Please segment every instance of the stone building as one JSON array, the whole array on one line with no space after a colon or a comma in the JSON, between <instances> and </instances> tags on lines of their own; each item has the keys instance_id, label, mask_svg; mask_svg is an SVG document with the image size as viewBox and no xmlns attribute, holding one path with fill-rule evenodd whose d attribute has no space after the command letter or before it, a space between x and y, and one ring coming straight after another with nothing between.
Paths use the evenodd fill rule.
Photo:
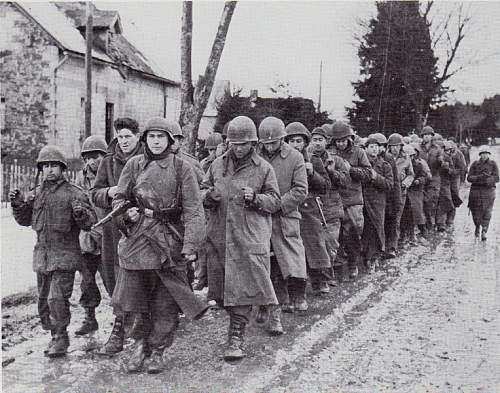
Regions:
<instances>
[{"instance_id":1,"label":"stone building","mask_svg":"<svg viewBox=\"0 0 500 393\"><path fill-rule=\"evenodd\" d=\"M84 138L85 69L85 38L86 6L84 2L44 2L28 3L0 2L0 125L2 129L2 138L14 138L27 135L27 130L37 131L42 130L48 143L59 145L69 157L78 157L81 144ZM115 118L125 116L136 118L141 128L151 116L163 116L177 121L180 110L180 84L167 76L125 38L118 12L98 10L93 4L93 66L92 92L92 134L104 135L108 141L113 138L114 132L112 125Z\"/></svg>"}]
</instances>

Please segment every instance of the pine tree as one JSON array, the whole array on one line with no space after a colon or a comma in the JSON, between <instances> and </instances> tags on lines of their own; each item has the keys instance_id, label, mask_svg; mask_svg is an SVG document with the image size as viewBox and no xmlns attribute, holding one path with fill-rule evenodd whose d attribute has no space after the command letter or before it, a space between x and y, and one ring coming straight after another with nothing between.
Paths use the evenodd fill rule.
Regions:
<instances>
[{"instance_id":1,"label":"pine tree","mask_svg":"<svg viewBox=\"0 0 500 393\"><path fill-rule=\"evenodd\" d=\"M353 100L353 106L347 109L351 123L361 136L376 132L382 132L386 134L397 132L405 134L421 127L423 115L427 113L429 106L440 98L445 92L438 81L437 60L432 49L429 28L425 18L420 12L420 4L416 1L391 1L377 3L377 16L368 22L368 31L359 41L358 53L361 67L361 79L353 84L358 99Z\"/></svg>"}]
</instances>

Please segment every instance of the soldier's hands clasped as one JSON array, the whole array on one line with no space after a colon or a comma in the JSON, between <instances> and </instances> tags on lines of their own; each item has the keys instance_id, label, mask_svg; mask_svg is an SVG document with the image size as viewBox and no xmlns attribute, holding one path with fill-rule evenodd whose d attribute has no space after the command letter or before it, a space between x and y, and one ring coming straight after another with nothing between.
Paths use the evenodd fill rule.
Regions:
<instances>
[{"instance_id":1,"label":"soldier's hands clasped","mask_svg":"<svg viewBox=\"0 0 500 393\"><path fill-rule=\"evenodd\" d=\"M126 214L128 221L134 223L138 221L140 217L140 215L138 207L132 207L128 209L125 214Z\"/></svg>"},{"instance_id":2,"label":"soldier's hands clasped","mask_svg":"<svg viewBox=\"0 0 500 393\"><path fill-rule=\"evenodd\" d=\"M255 198L255 193L253 189L249 187L242 187L242 188L244 199L247 202L252 202Z\"/></svg>"}]
</instances>

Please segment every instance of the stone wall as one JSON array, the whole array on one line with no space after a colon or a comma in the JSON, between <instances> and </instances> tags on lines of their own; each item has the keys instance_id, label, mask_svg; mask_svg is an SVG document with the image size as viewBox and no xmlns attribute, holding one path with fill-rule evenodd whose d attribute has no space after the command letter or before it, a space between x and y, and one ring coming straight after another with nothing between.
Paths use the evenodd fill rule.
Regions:
<instances>
[{"instance_id":1,"label":"stone wall","mask_svg":"<svg viewBox=\"0 0 500 393\"><path fill-rule=\"evenodd\" d=\"M8 143L10 139L16 139L18 143L27 144L42 133L47 137L47 141L52 142L50 133L53 117L53 93L52 86L53 70L59 59L58 49L51 41L44 31L10 4L5 2L0 2L0 74L1 94L4 100L5 119L2 137L4 143ZM38 141L34 140L33 145Z\"/></svg>"}]
</instances>

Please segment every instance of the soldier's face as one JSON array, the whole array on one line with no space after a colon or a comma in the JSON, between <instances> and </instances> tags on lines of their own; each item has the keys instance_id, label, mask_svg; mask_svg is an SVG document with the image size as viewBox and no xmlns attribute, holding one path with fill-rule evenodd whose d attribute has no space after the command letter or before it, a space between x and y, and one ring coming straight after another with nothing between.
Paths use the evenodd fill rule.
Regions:
<instances>
[{"instance_id":1,"label":"soldier's face","mask_svg":"<svg viewBox=\"0 0 500 393\"><path fill-rule=\"evenodd\" d=\"M233 143L231 144L231 148L233 152L238 159L245 157L250 151L253 145L252 142L247 142L243 143Z\"/></svg>"},{"instance_id":2,"label":"soldier's face","mask_svg":"<svg viewBox=\"0 0 500 393\"><path fill-rule=\"evenodd\" d=\"M480 153L479 157L481 161L488 161L489 157L489 153L483 152L484 153Z\"/></svg>"},{"instance_id":3,"label":"soldier's face","mask_svg":"<svg viewBox=\"0 0 500 393\"><path fill-rule=\"evenodd\" d=\"M281 145L281 140L279 140L275 141L262 144L264 148L267 152L272 153L278 150L278 149Z\"/></svg>"},{"instance_id":4,"label":"soldier's face","mask_svg":"<svg viewBox=\"0 0 500 393\"><path fill-rule=\"evenodd\" d=\"M432 138L432 134L426 134L422 136L422 139L424 143L426 143L430 142Z\"/></svg>"},{"instance_id":5,"label":"soldier's face","mask_svg":"<svg viewBox=\"0 0 500 393\"><path fill-rule=\"evenodd\" d=\"M379 145L379 154L384 153L386 150L386 146L384 145Z\"/></svg>"},{"instance_id":6,"label":"soldier's face","mask_svg":"<svg viewBox=\"0 0 500 393\"><path fill-rule=\"evenodd\" d=\"M123 153L128 154L132 152L135 148L139 140L138 136L131 131L130 129L124 128L120 130L119 130L117 134L117 137L118 143Z\"/></svg>"},{"instance_id":7,"label":"soldier's face","mask_svg":"<svg viewBox=\"0 0 500 393\"><path fill-rule=\"evenodd\" d=\"M42 163L42 175L44 180L51 181L55 181L59 180L62 176L62 168L60 164L56 162L44 162L46 163Z\"/></svg>"},{"instance_id":8,"label":"soldier's face","mask_svg":"<svg viewBox=\"0 0 500 393\"><path fill-rule=\"evenodd\" d=\"M320 153L326 149L326 142L327 144L326 138L325 138L321 135L314 134L312 137L311 141L311 145L314 152Z\"/></svg>"},{"instance_id":9,"label":"soldier's face","mask_svg":"<svg viewBox=\"0 0 500 393\"><path fill-rule=\"evenodd\" d=\"M301 136L293 136L288 140L288 144L300 152L302 152L305 146L305 139Z\"/></svg>"},{"instance_id":10,"label":"soldier's face","mask_svg":"<svg viewBox=\"0 0 500 393\"><path fill-rule=\"evenodd\" d=\"M342 151L346 149L347 149L349 142L349 137L346 137L335 141L335 144L338 149Z\"/></svg>"},{"instance_id":11,"label":"soldier's face","mask_svg":"<svg viewBox=\"0 0 500 393\"><path fill-rule=\"evenodd\" d=\"M103 154L99 152L89 152L83 154L83 159L85 164L90 168L92 172L96 173L98 169L99 165L102 160Z\"/></svg>"},{"instance_id":12,"label":"soldier's face","mask_svg":"<svg viewBox=\"0 0 500 393\"><path fill-rule=\"evenodd\" d=\"M375 157L378 155L379 151L379 145L375 143L370 143L370 144L366 146L366 152L369 156L374 157Z\"/></svg>"},{"instance_id":13,"label":"soldier's face","mask_svg":"<svg viewBox=\"0 0 500 393\"><path fill-rule=\"evenodd\" d=\"M153 154L160 154L164 152L168 148L169 144L169 139L166 133L161 131L148 131L146 137L146 142L148 147Z\"/></svg>"},{"instance_id":14,"label":"soldier's face","mask_svg":"<svg viewBox=\"0 0 500 393\"><path fill-rule=\"evenodd\" d=\"M391 145L393 146L389 146L389 149L390 153L396 156L399 155L400 152L402 147L401 145Z\"/></svg>"}]
</instances>

